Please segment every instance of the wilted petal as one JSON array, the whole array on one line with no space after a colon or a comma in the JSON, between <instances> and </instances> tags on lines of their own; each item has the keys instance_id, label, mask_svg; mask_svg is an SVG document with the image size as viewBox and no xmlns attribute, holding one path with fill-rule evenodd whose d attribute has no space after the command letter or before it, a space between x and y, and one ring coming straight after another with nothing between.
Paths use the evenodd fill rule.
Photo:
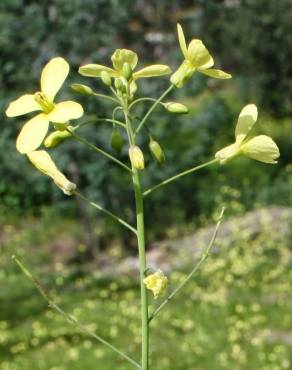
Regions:
<instances>
[{"instance_id":1,"label":"wilted petal","mask_svg":"<svg viewBox=\"0 0 292 370\"><path fill-rule=\"evenodd\" d=\"M68 63L61 57L51 59L44 68L42 72L41 79L41 90L47 97L51 101L53 101L56 94L58 92L67 76L70 68Z\"/></svg>"},{"instance_id":2,"label":"wilted petal","mask_svg":"<svg viewBox=\"0 0 292 370\"><path fill-rule=\"evenodd\" d=\"M48 130L49 122L48 115L41 113L27 122L22 128L16 142L16 147L19 152L23 154L33 151L39 147L43 141L46 134Z\"/></svg>"},{"instance_id":3,"label":"wilted petal","mask_svg":"<svg viewBox=\"0 0 292 370\"><path fill-rule=\"evenodd\" d=\"M122 73L123 66L126 62L127 63L131 66L132 70L134 70L136 66L138 61L138 57L136 53L130 50L126 49L117 49L114 53L111 58L112 62L113 65L116 70Z\"/></svg>"},{"instance_id":4,"label":"wilted petal","mask_svg":"<svg viewBox=\"0 0 292 370\"><path fill-rule=\"evenodd\" d=\"M236 143L241 143L245 138L257 120L258 115L258 111L256 105L252 104L249 104L244 107L240 113L236 127L235 132Z\"/></svg>"},{"instance_id":5,"label":"wilted petal","mask_svg":"<svg viewBox=\"0 0 292 370\"><path fill-rule=\"evenodd\" d=\"M155 299L161 297L164 293L167 287L168 280L161 270L159 270L154 273L146 277L143 281L147 288L147 289L151 290L153 294Z\"/></svg>"},{"instance_id":6,"label":"wilted petal","mask_svg":"<svg viewBox=\"0 0 292 370\"><path fill-rule=\"evenodd\" d=\"M110 76L115 77L116 77L116 73L113 69L102 65L96 64L86 64L88 65L81 66L78 71L81 75L89 77L100 77L102 71L104 71L108 72Z\"/></svg>"},{"instance_id":7,"label":"wilted petal","mask_svg":"<svg viewBox=\"0 0 292 370\"><path fill-rule=\"evenodd\" d=\"M134 73L133 76L134 79L152 77L154 77L166 75L171 73L171 69L166 65L152 65L147 67L146 67Z\"/></svg>"},{"instance_id":8,"label":"wilted petal","mask_svg":"<svg viewBox=\"0 0 292 370\"><path fill-rule=\"evenodd\" d=\"M62 102L55 105L54 109L50 112L48 116L51 122L61 123L65 123L73 119L77 119L81 117L83 114L83 109L81 105L80 104L73 101L64 101L66 102Z\"/></svg>"},{"instance_id":9,"label":"wilted petal","mask_svg":"<svg viewBox=\"0 0 292 370\"><path fill-rule=\"evenodd\" d=\"M230 79L232 76L229 74L221 70L217 69L207 69L203 70L200 70L200 72L210 77L218 79Z\"/></svg>"},{"instance_id":10,"label":"wilted petal","mask_svg":"<svg viewBox=\"0 0 292 370\"><path fill-rule=\"evenodd\" d=\"M14 117L18 116L35 111L40 110L41 110L40 106L36 101L33 94L25 94L16 100L10 103L6 111L6 115L9 117Z\"/></svg>"},{"instance_id":11,"label":"wilted petal","mask_svg":"<svg viewBox=\"0 0 292 370\"><path fill-rule=\"evenodd\" d=\"M279 158L280 154L277 144L268 136L264 135L260 135L253 138L241 146L241 153L253 159L266 163L273 164L277 163L276 159Z\"/></svg>"},{"instance_id":12,"label":"wilted petal","mask_svg":"<svg viewBox=\"0 0 292 370\"><path fill-rule=\"evenodd\" d=\"M185 59L188 59L188 53L185 38L183 30L180 24L177 24L177 28L179 43L183 54Z\"/></svg>"},{"instance_id":13,"label":"wilted petal","mask_svg":"<svg viewBox=\"0 0 292 370\"><path fill-rule=\"evenodd\" d=\"M213 64L214 63L212 58L209 52L201 40L195 39L193 39L190 43L188 49L188 59L193 66L197 68L203 67L207 68L206 66L207 64L209 69Z\"/></svg>"}]
</instances>

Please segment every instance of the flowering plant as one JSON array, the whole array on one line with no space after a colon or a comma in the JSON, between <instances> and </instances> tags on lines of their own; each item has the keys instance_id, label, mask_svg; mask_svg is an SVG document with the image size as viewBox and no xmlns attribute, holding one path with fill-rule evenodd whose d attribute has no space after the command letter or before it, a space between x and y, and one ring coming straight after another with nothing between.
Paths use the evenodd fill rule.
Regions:
<instances>
[{"instance_id":1,"label":"flowering plant","mask_svg":"<svg viewBox=\"0 0 292 370\"><path fill-rule=\"evenodd\" d=\"M41 77L40 92L24 95L10 104L6 111L7 117L14 117L36 111L42 111L24 124L16 141L16 147L19 152L27 157L36 169L53 179L54 183L67 195L75 195L87 202L131 231L137 239L139 256L141 303L141 361L136 361L96 334L90 331L54 303L23 264L15 257L17 264L34 283L44 298L49 302L50 306L68 319L79 328L113 350L135 367L144 370L150 370L149 345L149 329L151 322L168 303L189 281L207 257L214 243L223 214L223 209L211 240L201 258L183 281L172 292L167 293L168 279L161 270L153 271L147 263L145 249L144 201L152 192L200 169L215 164L224 164L237 156L242 155L267 163L275 164L280 152L276 144L269 136L261 135L250 138L250 132L257 119L257 107L253 104L246 105L240 113L235 131L235 142L217 152L214 158L207 162L185 170L147 189L142 189L141 178L147 171L143 153L144 149L139 146L139 137L145 133L149 136L149 149L154 160L161 166L168 162L161 146L151 133L150 128L146 126L146 122L153 111L159 106L174 114L188 113L188 108L179 102L165 101L166 96L174 89L183 87L197 71L211 78L230 79L231 75L218 69L213 69L214 60L201 40L193 39L187 47L182 27L178 24L178 39L184 58L182 63L173 74L169 66L160 64L147 66L137 71L138 56L134 51L123 49L116 50L111 57L112 67L96 64L89 64L79 67L79 73L83 76L99 79L109 89L109 95L100 94L87 85L81 84L72 84L72 89L78 93L111 101L114 105L112 118L97 118L112 125L111 145L118 154L123 144L121 130L125 132L128 142L129 163L124 163L119 158L88 141L79 134L84 123L74 125L71 121L80 118L83 114L83 106L73 101L55 103L55 97L69 73L69 65L62 57L53 58L44 68ZM136 225L132 225L122 218L85 197L77 188L58 168L49 154L49 150L61 144L69 138L74 139L113 162L131 176L136 208ZM142 78L165 77L170 75L170 85L158 99L147 97L137 98L138 88L137 81ZM142 119L137 120L134 112L136 105L149 101L153 103ZM153 312L149 312L149 291L153 292L154 299L162 299ZM115 113L118 109L123 112L123 120L115 120ZM49 126L50 121L53 125Z\"/></svg>"}]
</instances>

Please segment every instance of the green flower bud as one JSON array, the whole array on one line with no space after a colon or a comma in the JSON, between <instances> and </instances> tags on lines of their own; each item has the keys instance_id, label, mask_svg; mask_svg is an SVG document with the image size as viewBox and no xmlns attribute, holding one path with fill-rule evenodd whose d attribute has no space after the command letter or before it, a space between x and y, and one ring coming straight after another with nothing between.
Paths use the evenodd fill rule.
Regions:
<instances>
[{"instance_id":1,"label":"green flower bud","mask_svg":"<svg viewBox=\"0 0 292 370\"><path fill-rule=\"evenodd\" d=\"M150 150L154 159L156 160L158 164L163 165L165 162L166 158L163 150L159 143L151 138L150 137L149 148Z\"/></svg>"},{"instance_id":2,"label":"green flower bud","mask_svg":"<svg viewBox=\"0 0 292 370\"><path fill-rule=\"evenodd\" d=\"M118 91L122 91L124 89L124 85L121 79L120 78L116 78L115 81L115 87Z\"/></svg>"},{"instance_id":3,"label":"green flower bud","mask_svg":"<svg viewBox=\"0 0 292 370\"><path fill-rule=\"evenodd\" d=\"M104 71L102 71L100 75L101 79L104 84L105 85L109 87L111 86L112 82L111 78L108 72Z\"/></svg>"},{"instance_id":4,"label":"green flower bud","mask_svg":"<svg viewBox=\"0 0 292 370\"><path fill-rule=\"evenodd\" d=\"M55 131L48 135L44 142L44 146L47 148L52 148L57 146L64 141L72 136L68 131Z\"/></svg>"},{"instance_id":5,"label":"green flower bud","mask_svg":"<svg viewBox=\"0 0 292 370\"><path fill-rule=\"evenodd\" d=\"M123 145L123 140L119 130L116 128L114 128L112 132L111 139L111 147L118 153L120 153L122 149Z\"/></svg>"},{"instance_id":6,"label":"green flower bud","mask_svg":"<svg viewBox=\"0 0 292 370\"><path fill-rule=\"evenodd\" d=\"M71 89L78 93L82 95L89 96L93 94L93 90L88 86L83 84L72 84L71 87Z\"/></svg>"},{"instance_id":7,"label":"green flower bud","mask_svg":"<svg viewBox=\"0 0 292 370\"><path fill-rule=\"evenodd\" d=\"M189 109L184 105L180 103L174 102L168 102L163 104L164 106L169 112L182 114L184 113L188 113L189 111Z\"/></svg>"},{"instance_id":8,"label":"green flower bud","mask_svg":"<svg viewBox=\"0 0 292 370\"><path fill-rule=\"evenodd\" d=\"M129 63L124 63L123 68L123 76L128 82L131 79L132 75L132 69Z\"/></svg>"},{"instance_id":9,"label":"green flower bud","mask_svg":"<svg viewBox=\"0 0 292 370\"><path fill-rule=\"evenodd\" d=\"M134 168L135 168L138 170L143 170L145 166L143 153L141 149L136 145L132 145L129 149L129 154L130 160Z\"/></svg>"},{"instance_id":10,"label":"green flower bud","mask_svg":"<svg viewBox=\"0 0 292 370\"><path fill-rule=\"evenodd\" d=\"M66 123L54 123L54 126L55 130L60 131L65 131L69 126L69 122L64 122Z\"/></svg>"}]
</instances>

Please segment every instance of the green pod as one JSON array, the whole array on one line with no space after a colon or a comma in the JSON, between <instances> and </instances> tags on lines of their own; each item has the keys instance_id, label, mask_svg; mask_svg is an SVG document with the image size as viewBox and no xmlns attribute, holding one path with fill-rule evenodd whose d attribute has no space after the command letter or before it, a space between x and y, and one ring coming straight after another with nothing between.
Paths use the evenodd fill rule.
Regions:
<instances>
[{"instance_id":1,"label":"green pod","mask_svg":"<svg viewBox=\"0 0 292 370\"><path fill-rule=\"evenodd\" d=\"M52 148L58 146L58 145L72 136L68 131L56 131L48 135L44 142L44 146L47 148Z\"/></svg>"},{"instance_id":2,"label":"green pod","mask_svg":"<svg viewBox=\"0 0 292 370\"><path fill-rule=\"evenodd\" d=\"M151 138L150 137L149 148L150 150L152 155L155 160L159 165L163 165L165 162L166 161L165 154L162 148L159 143Z\"/></svg>"},{"instance_id":3,"label":"green pod","mask_svg":"<svg viewBox=\"0 0 292 370\"><path fill-rule=\"evenodd\" d=\"M111 135L111 147L118 153L120 153L122 149L123 145L123 139L121 135L119 130L116 128L114 128Z\"/></svg>"}]
</instances>

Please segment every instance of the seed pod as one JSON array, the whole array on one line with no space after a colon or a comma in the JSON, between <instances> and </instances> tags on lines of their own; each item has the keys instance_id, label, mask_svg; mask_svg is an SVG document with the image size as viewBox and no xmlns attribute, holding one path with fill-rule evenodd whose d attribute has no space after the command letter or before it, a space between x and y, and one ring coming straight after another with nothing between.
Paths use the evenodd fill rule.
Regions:
<instances>
[{"instance_id":1,"label":"seed pod","mask_svg":"<svg viewBox=\"0 0 292 370\"><path fill-rule=\"evenodd\" d=\"M93 94L93 90L88 86L83 84L72 84L71 87L71 89L80 94L85 96L89 96Z\"/></svg>"},{"instance_id":2,"label":"seed pod","mask_svg":"<svg viewBox=\"0 0 292 370\"><path fill-rule=\"evenodd\" d=\"M166 158L163 150L159 143L151 138L150 137L149 148L150 150L154 159L156 160L159 165L163 165L165 162Z\"/></svg>"},{"instance_id":3,"label":"seed pod","mask_svg":"<svg viewBox=\"0 0 292 370\"><path fill-rule=\"evenodd\" d=\"M111 147L118 153L120 153L122 149L123 145L123 139L121 135L119 130L116 128L114 128L112 132L111 139Z\"/></svg>"},{"instance_id":4,"label":"seed pod","mask_svg":"<svg viewBox=\"0 0 292 370\"><path fill-rule=\"evenodd\" d=\"M174 102L168 102L163 104L164 106L169 112L182 114L190 112L189 111L189 109L184 105L180 103Z\"/></svg>"},{"instance_id":5,"label":"seed pod","mask_svg":"<svg viewBox=\"0 0 292 370\"><path fill-rule=\"evenodd\" d=\"M109 87L111 86L112 82L111 78L108 72L104 71L102 71L100 75L101 79L101 80L104 84L105 85Z\"/></svg>"},{"instance_id":6,"label":"seed pod","mask_svg":"<svg viewBox=\"0 0 292 370\"><path fill-rule=\"evenodd\" d=\"M70 132L66 131L58 131L60 130L53 132L46 138L44 142L44 146L47 148L52 148L57 146L64 141L72 136Z\"/></svg>"},{"instance_id":7,"label":"seed pod","mask_svg":"<svg viewBox=\"0 0 292 370\"><path fill-rule=\"evenodd\" d=\"M123 76L128 82L131 79L132 75L132 69L129 63L124 63L123 66Z\"/></svg>"},{"instance_id":8,"label":"seed pod","mask_svg":"<svg viewBox=\"0 0 292 370\"><path fill-rule=\"evenodd\" d=\"M134 168L135 168L138 170L143 170L145 166L144 160L144 156L142 150L136 145L132 145L129 149L129 154L130 160Z\"/></svg>"}]
</instances>

